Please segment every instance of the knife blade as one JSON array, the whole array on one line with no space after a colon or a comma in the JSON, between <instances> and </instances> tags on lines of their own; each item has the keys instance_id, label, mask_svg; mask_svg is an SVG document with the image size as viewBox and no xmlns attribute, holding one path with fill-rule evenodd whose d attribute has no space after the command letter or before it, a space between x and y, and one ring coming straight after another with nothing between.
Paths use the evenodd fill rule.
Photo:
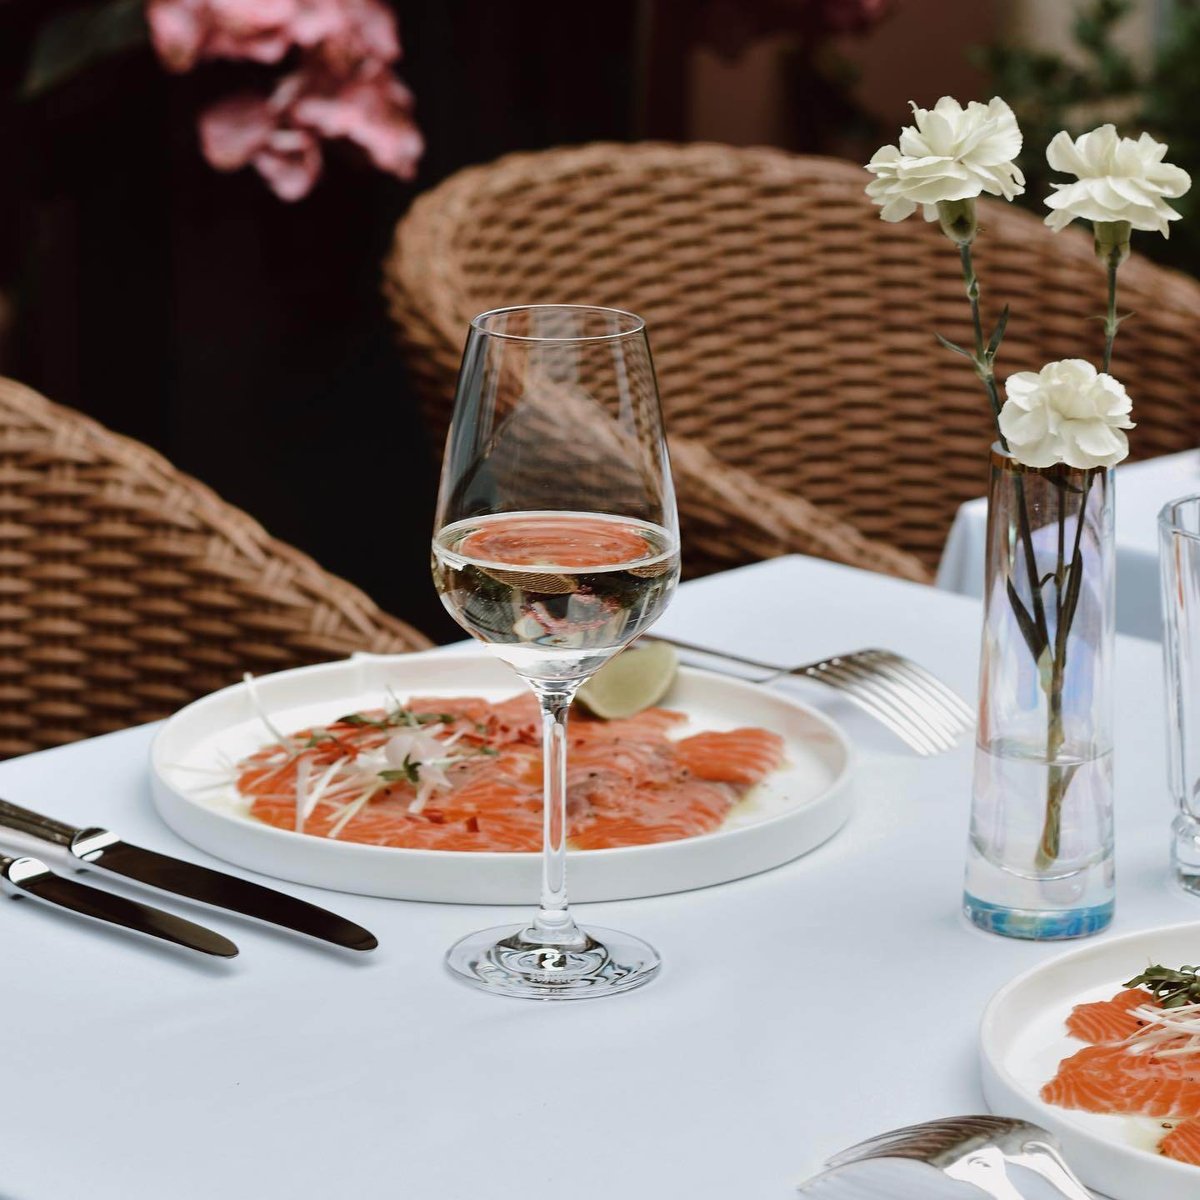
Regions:
<instances>
[{"instance_id":1,"label":"knife blade","mask_svg":"<svg viewBox=\"0 0 1200 1200\"><path fill-rule=\"evenodd\" d=\"M77 828L0 799L0 827L23 833L61 847L75 858L83 869L93 869L120 877L159 892L172 894L210 907L230 911L261 922L356 951L370 951L378 946L377 938L366 929L323 908L262 885L217 870L175 858L122 841L114 832L97 827Z\"/></svg>"},{"instance_id":2,"label":"knife blade","mask_svg":"<svg viewBox=\"0 0 1200 1200\"><path fill-rule=\"evenodd\" d=\"M238 947L222 935L172 914L55 874L40 860L30 857L14 858L0 855L0 876L9 894L26 896L47 905L67 910L79 916L117 926L199 952L224 958L232 958L238 954Z\"/></svg>"}]
</instances>

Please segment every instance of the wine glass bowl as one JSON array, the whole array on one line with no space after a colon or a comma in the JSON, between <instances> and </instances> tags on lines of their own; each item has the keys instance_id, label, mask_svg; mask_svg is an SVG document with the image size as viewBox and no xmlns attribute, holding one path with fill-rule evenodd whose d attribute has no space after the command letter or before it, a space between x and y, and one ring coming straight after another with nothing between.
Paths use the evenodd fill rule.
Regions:
<instances>
[{"instance_id":1,"label":"wine glass bowl","mask_svg":"<svg viewBox=\"0 0 1200 1200\"><path fill-rule=\"evenodd\" d=\"M565 681L585 679L658 617L678 578L678 552L660 526L601 514L544 511L490 516L456 522L439 532L433 572L444 603L462 626L527 679Z\"/></svg>"},{"instance_id":2,"label":"wine glass bowl","mask_svg":"<svg viewBox=\"0 0 1200 1200\"><path fill-rule=\"evenodd\" d=\"M526 680L537 696L542 714L545 781L542 903L529 924L471 935L452 948L447 960L452 972L482 988L504 994L545 998L595 996L633 988L653 977L660 963L654 949L627 934L578 928L568 909L565 887L567 711L579 685L656 620L673 594L679 572L678 525L658 395L644 323L633 314L605 308L550 305L495 310L474 319L468 335L443 465L433 544L433 577L444 604L458 622Z\"/></svg>"}]
</instances>

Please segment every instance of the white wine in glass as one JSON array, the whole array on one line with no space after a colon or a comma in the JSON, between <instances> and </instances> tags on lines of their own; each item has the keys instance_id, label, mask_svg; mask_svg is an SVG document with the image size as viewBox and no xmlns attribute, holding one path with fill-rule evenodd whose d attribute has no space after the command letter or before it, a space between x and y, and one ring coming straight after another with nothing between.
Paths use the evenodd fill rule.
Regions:
<instances>
[{"instance_id":1,"label":"white wine in glass","mask_svg":"<svg viewBox=\"0 0 1200 1200\"><path fill-rule=\"evenodd\" d=\"M474 319L468 337L443 468L433 546L433 577L446 607L458 622L526 680L538 698L542 714L545 781L543 873L541 903L529 923L469 935L452 948L446 961L455 975L500 994L540 998L592 997L636 987L652 978L661 963L653 947L630 935L576 925L565 892L567 712L577 690L597 669L657 620L673 593L679 574L678 526L656 383L643 321L632 314L604 308L550 305L495 310Z\"/></svg>"}]
</instances>

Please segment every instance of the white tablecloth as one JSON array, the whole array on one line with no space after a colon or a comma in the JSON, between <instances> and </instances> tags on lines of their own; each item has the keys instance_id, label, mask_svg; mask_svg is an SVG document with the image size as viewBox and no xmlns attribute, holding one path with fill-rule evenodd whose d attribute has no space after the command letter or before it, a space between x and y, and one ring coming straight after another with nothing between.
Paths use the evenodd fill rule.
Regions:
<instances>
[{"instance_id":1,"label":"white tablecloth","mask_svg":"<svg viewBox=\"0 0 1200 1200\"><path fill-rule=\"evenodd\" d=\"M666 961L662 977L643 990L605 1000L552 1005L488 997L454 982L441 968L442 953L461 933L514 918L515 911L413 904L289 887L376 930L382 947L359 961L206 912L198 918L236 937L243 954L231 963L208 965L22 902L0 906L4 952L0 1191L5 1200L342 1200L514 1200L552 1193L578 1200L784 1200L824 1156L868 1134L912 1121L981 1109L975 1030L986 998L1012 975L1063 950L981 934L958 916L971 764L970 750L919 760L830 693L794 684L847 727L859 747L856 814L839 836L804 859L756 877L699 892L585 908L584 919L628 929L655 942ZM813 560L788 557L684 586L662 630L785 661L870 645L890 646L922 661L966 694L973 693L979 616L975 601ZM1121 638L1118 650L1118 932L1200 917L1200 906L1169 887L1158 646ZM81 824L101 823L153 848L211 862L169 832L153 813L146 772L151 726L0 764L0 795Z\"/></svg>"},{"instance_id":2,"label":"white tablecloth","mask_svg":"<svg viewBox=\"0 0 1200 1200\"><path fill-rule=\"evenodd\" d=\"M1200 451L1190 451L1120 466L1116 470L1116 508L1115 512L1117 619L1118 631L1140 637L1158 639L1161 635L1160 589L1158 572L1157 515L1165 503L1184 496L1200 493ZM938 587L975 598L982 597L986 538L986 500L982 498L961 505L949 534L937 576Z\"/></svg>"}]
</instances>

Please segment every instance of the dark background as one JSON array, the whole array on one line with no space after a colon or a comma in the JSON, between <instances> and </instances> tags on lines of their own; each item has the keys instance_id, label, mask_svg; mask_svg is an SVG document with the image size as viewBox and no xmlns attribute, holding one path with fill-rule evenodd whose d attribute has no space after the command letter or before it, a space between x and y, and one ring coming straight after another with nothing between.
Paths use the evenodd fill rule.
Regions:
<instances>
[{"instance_id":1,"label":"dark background","mask_svg":"<svg viewBox=\"0 0 1200 1200\"><path fill-rule=\"evenodd\" d=\"M395 0L404 54L397 72L413 90L427 149L415 182L408 185L369 169L350 149L328 148L325 174L308 197L292 205L278 200L252 171L218 174L200 156L194 122L203 105L269 68L207 62L183 77L165 73L148 45L94 63L34 100L22 98L20 85L37 31L56 13L90 0L0 0L0 371L151 445L265 525L436 638L458 636L428 582L427 555L438 449L428 446L381 298L381 264L397 221L415 196L459 168L517 150L605 139L656 138L770 142L793 149L858 154L876 133L816 69L821 48L786 26L800 6L766 0L611 0L602 6L531 0ZM992 34L999 0L896 0L885 22L865 39L841 39L858 66L864 94L891 141L911 93L930 103L943 90L970 97L985 87L963 48ZM858 133L859 144L830 140L831 129Z\"/></svg>"},{"instance_id":2,"label":"dark background","mask_svg":"<svg viewBox=\"0 0 1200 1200\"><path fill-rule=\"evenodd\" d=\"M433 592L426 566L436 468L380 297L380 266L397 220L415 195L460 167L518 149L634 134L634 5L611 3L564 15L553 6L470 2L397 5L405 54L399 72L418 97L418 119L428 145L415 185L367 169L350 151L328 155L326 174L306 199L284 204L251 171L219 175L200 157L194 128L197 110L255 68L208 64L186 76L166 75L148 48L96 64L36 101L6 104L0 131L0 279L9 300L0 370L158 449L282 537L364 588L382 605L436 636L455 632ZM47 14L45 0L0 0L0 68L10 97L24 67L34 30Z\"/></svg>"}]
</instances>

